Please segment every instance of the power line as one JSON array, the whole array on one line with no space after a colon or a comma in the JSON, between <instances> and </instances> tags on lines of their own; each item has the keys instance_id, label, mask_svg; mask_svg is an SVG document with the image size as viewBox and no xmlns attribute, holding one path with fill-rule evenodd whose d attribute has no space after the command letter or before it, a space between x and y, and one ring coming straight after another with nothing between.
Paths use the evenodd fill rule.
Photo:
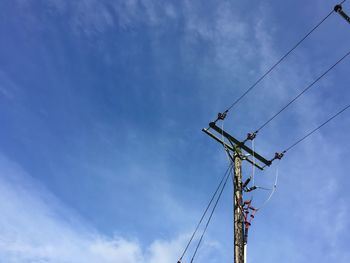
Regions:
<instances>
[{"instance_id":1,"label":"power line","mask_svg":"<svg viewBox=\"0 0 350 263\"><path fill-rule=\"evenodd\" d=\"M303 141L314 133L336 117L341 114L349 108L350 108L350 104L349 104L330 118L316 128L311 131L304 136L300 139L298 140L290 146L283 151L283 153L287 152L288 151Z\"/></svg>"},{"instance_id":2,"label":"power line","mask_svg":"<svg viewBox=\"0 0 350 263\"><path fill-rule=\"evenodd\" d=\"M178 259L178 263L181 262L189 247L194 237L198 230L198 229L202 222L207 212L219 190L224 180L227 176L232 166L232 164L230 164L226 170L223 177L222 178L214 193L211 198L210 202L209 202L196 227L192 235L183 252L179 260Z\"/></svg>"},{"instance_id":3,"label":"power line","mask_svg":"<svg viewBox=\"0 0 350 263\"><path fill-rule=\"evenodd\" d=\"M231 173L227 173L224 184L222 186L219 194L216 200L214 207L213 207L210 215L208 219L204 229L197 245L193 255L191 259L190 263L193 263L193 261L195 257L203 239L205 233L210 222L214 212L220 199L224 189L227 183L229 177ZM228 167L231 168L232 166L232 162L231 165Z\"/></svg>"},{"instance_id":4,"label":"power line","mask_svg":"<svg viewBox=\"0 0 350 263\"><path fill-rule=\"evenodd\" d=\"M333 12L336 12L333 10L329 13L318 23L300 40L286 53L274 64L252 85L238 98L226 109L225 113L226 113L230 110L241 100L252 90L270 73L291 53L305 40L319 27L331 16ZM342 4L348 0L344 0L341 4Z\"/></svg>"},{"instance_id":5,"label":"power line","mask_svg":"<svg viewBox=\"0 0 350 263\"><path fill-rule=\"evenodd\" d=\"M239 157L231 163L226 172L209 203L186 247L178 263L180 263L202 222L206 214L215 198L216 196L216 200L196 247L190 262L193 263L195 257L201 244L206 231L229 178L230 174L228 172L234 165L234 188L241 196L238 197L243 199L242 189L236 188L238 184L242 186L241 158ZM266 72L251 86L235 101L223 113L219 113L217 120L209 124L209 127L217 131L215 124L218 120L224 120L228 112L266 77L270 73L314 31L325 21L326 21L335 10L333 10L325 17L310 31L291 49L283 56ZM238 206L236 206L236 200L234 200L235 204L234 230L235 234L234 239L235 255L239 255L235 258L235 262L242 262L246 261L244 257L246 241L240 242L241 237L245 237L248 232L248 223L250 226L251 218L248 222L247 217L249 213L248 209L254 209L254 213L250 215L252 219L256 210L249 205L247 209L248 213L244 218L244 221L236 220ZM291 104L296 100L322 78L338 64L350 54L350 50L346 55L339 60L312 83L308 86L296 97L291 101L276 114L261 126L255 133L256 133L264 127ZM289 147L282 153L276 153L275 158L270 161L266 161L265 166L269 166L273 160L282 158L284 153L294 147L316 131L350 107L350 105L347 106L318 127L309 133ZM257 134L248 134L247 139L243 142L236 141L238 142L233 145L230 139L231 136L225 132L225 137L228 138L232 146L232 151L241 151L242 148L247 140L253 140ZM267 202L269 202L276 189L278 174L278 169L276 173L275 183L268 198L263 204L264 207ZM221 133L222 137L222 142L215 136L210 133L206 133L209 135L220 143L224 143L224 132L222 127ZM345 3L347 0L343 0L341 4ZM237 198L236 191L233 195ZM209 128L202 130L206 132ZM219 195L217 196L219 189L220 189ZM255 189L259 188L254 185ZM254 148L252 153L255 153ZM252 163L254 166L255 162Z\"/></svg>"},{"instance_id":6,"label":"power line","mask_svg":"<svg viewBox=\"0 0 350 263\"><path fill-rule=\"evenodd\" d=\"M289 106L305 93L308 90L312 87L321 79L326 75L343 60L350 55L350 51L347 52L347 53L334 64L323 73L310 84L301 92L294 98L283 107L276 113L271 117L254 132L257 133L262 129L280 114Z\"/></svg>"}]
</instances>

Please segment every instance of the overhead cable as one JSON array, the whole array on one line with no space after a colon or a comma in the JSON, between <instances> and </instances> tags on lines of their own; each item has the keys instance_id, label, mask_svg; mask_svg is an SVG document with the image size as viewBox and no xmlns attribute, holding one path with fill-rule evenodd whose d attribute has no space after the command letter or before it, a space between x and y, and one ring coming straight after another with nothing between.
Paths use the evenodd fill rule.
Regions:
<instances>
[{"instance_id":1,"label":"overhead cable","mask_svg":"<svg viewBox=\"0 0 350 263\"><path fill-rule=\"evenodd\" d=\"M267 204L271 199L275 192L277 188L277 184L279 175L279 168L277 165L275 179L274 184L268 197L259 208L256 209L259 210L260 210L266 206ZM262 189L267 190L266 188L259 187Z\"/></svg>"},{"instance_id":2,"label":"overhead cable","mask_svg":"<svg viewBox=\"0 0 350 263\"><path fill-rule=\"evenodd\" d=\"M326 75L335 67L342 61L350 55L350 51L349 50L346 54L335 63L323 73L310 84L295 97L290 101L276 113L271 117L254 132L257 133L262 129L280 114L288 107L300 97Z\"/></svg>"},{"instance_id":3,"label":"overhead cable","mask_svg":"<svg viewBox=\"0 0 350 263\"><path fill-rule=\"evenodd\" d=\"M314 133L336 117L341 114L349 108L350 108L350 104L349 104L334 115L330 118L324 122L316 128L311 131L304 136L302 138L298 140L290 146L283 151L284 153L288 151L303 141Z\"/></svg>"},{"instance_id":4,"label":"overhead cable","mask_svg":"<svg viewBox=\"0 0 350 263\"><path fill-rule=\"evenodd\" d=\"M181 262L188 249L202 222L207 212L213 201L219 190L225 179L228 175L231 168L232 168L232 164L230 164L226 170L223 177L222 178L213 195L212 196L210 201L207 206L198 223L192 235L183 252L179 260L178 259L178 263Z\"/></svg>"},{"instance_id":5,"label":"overhead cable","mask_svg":"<svg viewBox=\"0 0 350 263\"><path fill-rule=\"evenodd\" d=\"M210 215L205 226L201 236L197 244L196 248L192 257L190 263L193 263L193 261L195 257L203 239L205 233L213 215L216 208L220 199L224 189L227 183L228 179L230 175L230 173L227 173L224 183L221 188L220 192L213 207ZM231 165L228 167L232 167L232 162ZM231 169L230 170L231 172Z\"/></svg>"},{"instance_id":6,"label":"overhead cable","mask_svg":"<svg viewBox=\"0 0 350 263\"><path fill-rule=\"evenodd\" d=\"M302 38L289 50L274 64L254 83L238 98L225 110L224 114L228 112L241 100L251 91L270 73L289 55L304 41L319 27L336 11L333 10L330 12L323 18L309 31L308 31L306 35ZM344 0L340 3L342 4L348 0Z\"/></svg>"}]
</instances>

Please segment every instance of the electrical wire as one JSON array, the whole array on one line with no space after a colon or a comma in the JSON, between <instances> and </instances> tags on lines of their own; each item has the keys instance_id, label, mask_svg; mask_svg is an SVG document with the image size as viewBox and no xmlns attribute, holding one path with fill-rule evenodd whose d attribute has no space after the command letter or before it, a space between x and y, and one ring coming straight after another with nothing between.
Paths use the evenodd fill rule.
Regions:
<instances>
[{"instance_id":1,"label":"electrical wire","mask_svg":"<svg viewBox=\"0 0 350 263\"><path fill-rule=\"evenodd\" d=\"M225 122L223 119L221 129L222 130L221 135L222 145L225 152L227 151L225 140L225 138L223 134L224 132L224 122ZM230 161L230 160L228 156L227 156L229 163Z\"/></svg>"},{"instance_id":2,"label":"electrical wire","mask_svg":"<svg viewBox=\"0 0 350 263\"><path fill-rule=\"evenodd\" d=\"M256 162L255 157L255 140L252 140L252 148L253 152L252 157L253 164L252 165L252 182L254 186L255 184L255 160Z\"/></svg>"},{"instance_id":3,"label":"electrical wire","mask_svg":"<svg viewBox=\"0 0 350 263\"><path fill-rule=\"evenodd\" d=\"M273 189L264 187L258 186L257 185L257 189L266 190L266 191L270 191Z\"/></svg>"},{"instance_id":4,"label":"electrical wire","mask_svg":"<svg viewBox=\"0 0 350 263\"><path fill-rule=\"evenodd\" d=\"M283 151L283 153L287 152L288 151L303 141L314 133L328 123L339 115L345 111L349 108L350 108L350 104L349 104L334 115L330 118L324 122L316 128L311 131L301 138L294 143Z\"/></svg>"},{"instance_id":5,"label":"electrical wire","mask_svg":"<svg viewBox=\"0 0 350 263\"><path fill-rule=\"evenodd\" d=\"M213 207L210 215L205 226L201 236L199 240L193 255L191 259L190 263L193 263L193 261L195 257L203 239L204 235L211 220L215 210L221 197L221 196L226 185L229 177L230 177L230 173L227 173L224 184L222 186L219 194L216 200L214 207ZM232 167L232 163L231 162L229 167Z\"/></svg>"},{"instance_id":6,"label":"electrical wire","mask_svg":"<svg viewBox=\"0 0 350 263\"><path fill-rule=\"evenodd\" d=\"M257 208L258 211L265 207L267 204L271 199L275 192L277 188L278 179L279 175L279 167L277 164L276 172L275 181L269 196L268 197L259 208ZM262 189L266 190L263 188L262 188Z\"/></svg>"},{"instance_id":7,"label":"electrical wire","mask_svg":"<svg viewBox=\"0 0 350 263\"><path fill-rule=\"evenodd\" d=\"M201 217L199 222L196 227L192 235L183 252L178 262L181 262L189 247L201 224L208 210L212 203L220 188L222 184L226 177L230 174L229 171L230 171L232 167L232 163L230 163L230 164L226 170L223 177L221 178L220 182L210 200L204 212Z\"/></svg>"},{"instance_id":8,"label":"electrical wire","mask_svg":"<svg viewBox=\"0 0 350 263\"><path fill-rule=\"evenodd\" d=\"M255 133L257 133L273 120L300 97L326 75L335 67L346 58L350 55L350 51L349 51L335 63L317 78L303 90L295 97L284 106L276 113L271 117L256 130Z\"/></svg>"},{"instance_id":9,"label":"electrical wire","mask_svg":"<svg viewBox=\"0 0 350 263\"><path fill-rule=\"evenodd\" d=\"M333 10L329 13L309 31L308 31L306 35L302 38L288 51L274 64L254 83L238 98L227 108L225 112L227 113L228 112L240 101L251 91L270 73L289 55L304 41L319 27L336 11ZM348 0L344 0L341 4L342 4Z\"/></svg>"},{"instance_id":10,"label":"electrical wire","mask_svg":"<svg viewBox=\"0 0 350 263\"><path fill-rule=\"evenodd\" d=\"M231 173L230 172L234 164L231 162L220 182L213 195L188 243L179 261L180 263L188 249L204 218L216 196L220 188L219 194L212 209L210 214L190 262L193 263L195 257L201 244L206 231L226 185L229 177ZM287 57L304 41L318 28L333 14L334 10L333 10L328 14L317 24L300 40L286 53L274 64L252 85L237 99L226 109L224 113L228 112L250 92ZM325 72L313 82L308 86L299 94L285 106L260 127L256 132L260 131L264 127L301 96L309 89L321 79L337 65L349 55L350 51L339 60ZM304 140L350 107L350 104L336 114L316 128L297 141L285 150L284 153L288 151ZM279 173L277 166L275 182L270 194L261 207L256 210L259 210L265 206L269 202L276 190ZM269 190L269 189L261 187L257 187L263 190ZM340 5L346 2L348 0L343 0ZM253 181L255 171L253 166ZM255 162L254 154L253 156L253 161ZM252 146L254 150L254 143ZM225 149L225 144L223 143Z\"/></svg>"}]
</instances>

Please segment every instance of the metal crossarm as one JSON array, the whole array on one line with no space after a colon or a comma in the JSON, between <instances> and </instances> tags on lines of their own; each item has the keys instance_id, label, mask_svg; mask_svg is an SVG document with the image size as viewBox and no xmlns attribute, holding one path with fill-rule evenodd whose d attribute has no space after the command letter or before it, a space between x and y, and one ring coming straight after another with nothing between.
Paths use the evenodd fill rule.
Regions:
<instances>
[{"instance_id":1,"label":"metal crossarm","mask_svg":"<svg viewBox=\"0 0 350 263\"><path fill-rule=\"evenodd\" d=\"M226 143L219 138L213 134L207 129L202 129L203 133L204 132L212 138L221 144L226 148L233 152L236 150L230 145ZM264 168L260 165L252 160L248 157L244 157L244 159L253 165L255 165L258 169L263 170Z\"/></svg>"},{"instance_id":2,"label":"metal crossarm","mask_svg":"<svg viewBox=\"0 0 350 263\"><path fill-rule=\"evenodd\" d=\"M270 166L272 162L266 159L259 154L254 151L238 140L220 128L213 122L211 122L210 124L209 122L209 127L216 131L219 134L223 136L235 145L254 157L262 163L267 166ZM221 143L225 143L217 137L211 133L206 129L203 129L204 132L217 141ZM232 151L234 151L233 147L231 146L226 144L225 146ZM256 166L260 169L264 168L260 166ZM254 162L250 160L249 161L249 162L254 164Z\"/></svg>"}]
</instances>

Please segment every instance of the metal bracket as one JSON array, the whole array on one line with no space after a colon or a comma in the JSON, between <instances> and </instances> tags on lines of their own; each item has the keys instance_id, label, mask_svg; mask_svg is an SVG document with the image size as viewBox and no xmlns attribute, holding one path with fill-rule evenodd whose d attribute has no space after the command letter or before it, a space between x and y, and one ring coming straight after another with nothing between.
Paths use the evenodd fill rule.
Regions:
<instances>
[{"instance_id":1,"label":"metal bracket","mask_svg":"<svg viewBox=\"0 0 350 263\"><path fill-rule=\"evenodd\" d=\"M256 157L255 158L266 166L270 166L272 162L266 159L259 154L254 151L232 136L223 130L218 127L213 121L209 125L210 128L214 130L219 134L225 137L232 145L229 145L224 142L206 129L202 129L202 131L218 142L224 145L224 147L225 147L233 152L236 152L235 147L241 148L243 150L252 156ZM243 159L256 166L258 169L263 170L264 168L265 167L255 162L247 157L244 157Z\"/></svg>"},{"instance_id":2,"label":"metal bracket","mask_svg":"<svg viewBox=\"0 0 350 263\"><path fill-rule=\"evenodd\" d=\"M221 144L227 149L233 152L236 152L236 149L230 145L226 143L216 136L210 132L209 131L208 129L202 129L202 131ZM252 160L246 156L245 156L241 159L247 161L253 165L255 165L258 169L263 170L264 168L260 165Z\"/></svg>"},{"instance_id":3,"label":"metal bracket","mask_svg":"<svg viewBox=\"0 0 350 263\"><path fill-rule=\"evenodd\" d=\"M230 145L224 142L216 136L213 134L207 129L202 129L203 133L204 132L216 141L223 145L225 148L233 152L237 152L235 151L237 150ZM250 159L246 156L242 159L245 160L251 164L256 165L254 166L261 170L265 170L264 169L262 166Z\"/></svg>"}]
</instances>

